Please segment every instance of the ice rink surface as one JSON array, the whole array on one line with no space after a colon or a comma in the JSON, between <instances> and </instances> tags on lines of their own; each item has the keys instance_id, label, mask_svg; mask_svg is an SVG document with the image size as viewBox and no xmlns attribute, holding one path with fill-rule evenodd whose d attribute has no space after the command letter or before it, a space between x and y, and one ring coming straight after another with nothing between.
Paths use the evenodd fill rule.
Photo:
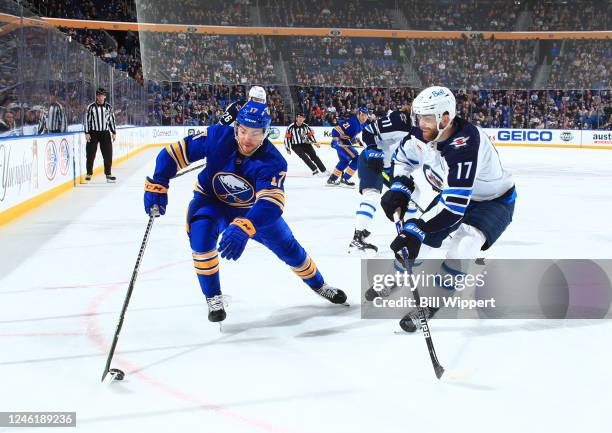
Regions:
<instances>
[{"instance_id":1,"label":"ice rink surface","mask_svg":"<svg viewBox=\"0 0 612 433\"><path fill-rule=\"evenodd\" d=\"M185 231L185 215L196 173L172 181L168 213L154 224L113 365L126 371L126 381L102 385L99 380L147 220L142 203L143 178L152 172L156 150L148 151L115 168L119 183L106 185L100 176L1 229L0 292L0 411L77 411L77 432L285 432L289 433L432 432L610 432L609 411L612 406L610 321L480 320L434 320L430 326L440 360L447 368L471 372L463 381L443 383L434 377L422 335L396 335L397 321L360 320L360 261L345 254L353 232L357 190L324 187L325 178L310 176L307 168L295 155L290 155L285 218L328 282L347 291L351 308L330 305L315 295L266 249L251 240L239 262L221 262L221 279L224 293L232 297L223 331L207 321L206 304L196 279ZM611 258L612 151L600 150L499 148L504 165L515 177L518 196L514 221L486 258ZM379 257L389 257L394 228L379 209L373 227L373 240L380 248ZM329 168L335 163L335 153L327 147L319 151Z\"/></svg>"}]
</instances>

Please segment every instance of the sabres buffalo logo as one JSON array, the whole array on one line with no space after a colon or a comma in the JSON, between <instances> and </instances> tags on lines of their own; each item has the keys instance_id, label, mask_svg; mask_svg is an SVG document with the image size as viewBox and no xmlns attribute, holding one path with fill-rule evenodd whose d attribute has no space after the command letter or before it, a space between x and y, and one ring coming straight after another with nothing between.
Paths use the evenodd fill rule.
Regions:
<instances>
[{"instance_id":1,"label":"sabres buffalo logo","mask_svg":"<svg viewBox=\"0 0 612 433\"><path fill-rule=\"evenodd\" d=\"M444 185L444 181L442 177L432 169L432 167L426 164L423 167L423 171L425 178L430 185L438 192L442 191Z\"/></svg>"},{"instance_id":2,"label":"sabres buffalo logo","mask_svg":"<svg viewBox=\"0 0 612 433\"><path fill-rule=\"evenodd\" d=\"M233 173L220 172L215 175L212 181L214 192L218 199L227 204L238 207L247 207L251 206L254 200L254 188L247 180Z\"/></svg>"}]
</instances>

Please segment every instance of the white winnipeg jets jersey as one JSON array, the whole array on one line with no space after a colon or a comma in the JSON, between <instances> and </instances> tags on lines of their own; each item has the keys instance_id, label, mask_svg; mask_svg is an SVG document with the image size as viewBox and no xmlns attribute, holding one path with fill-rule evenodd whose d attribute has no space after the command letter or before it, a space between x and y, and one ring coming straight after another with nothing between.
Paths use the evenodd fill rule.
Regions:
<instances>
[{"instance_id":1,"label":"white winnipeg jets jersey","mask_svg":"<svg viewBox=\"0 0 612 433\"><path fill-rule=\"evenodd\" d=\"M362 139L367 146L373 145L383 151L384 155L383 160L385 168L390 167L393 155L402 139L407 136L410 131L410 123L406 114L400 111L393 111L386 116L378 119L365 127L362 133Z\"/></svg>"},{"instance_id":2,"label":"white winnipeg jets jersey","mask_svg":"<svg viewBox=\"0 0 612 433\"><path fill-rule=\"evenodd\" d=\"M463 216L470 201L481 201L492 200L502 196L514 186L513 178L503 167L497 151L484 131L480 128L460 118L454 120L455 131L447 140L437 143L434 147L424 142L422 130L413 127L409 136L403 139L394 156L394 178L401 176L409 176L417 169L422 169L425 177L432 187L441 193L439 202L422 217L426 221L436 218L435 228L449 226L459 221Z\"/></svg>"}]
</instances>

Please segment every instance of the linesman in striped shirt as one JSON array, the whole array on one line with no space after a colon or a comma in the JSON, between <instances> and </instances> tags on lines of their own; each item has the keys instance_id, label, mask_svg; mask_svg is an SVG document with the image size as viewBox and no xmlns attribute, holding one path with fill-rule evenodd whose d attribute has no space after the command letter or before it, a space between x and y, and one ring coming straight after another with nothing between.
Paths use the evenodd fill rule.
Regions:
<instances>
[{"instance_id":1,"label":"linesman in striped shirt","mask_svg":"<svg viewBox=\"0 0 612 433\"><path fill-rule=\"evenodd\" d=\"M38 134L57 133L61 133L66 132L67 124L66 114L63 106L58 102L56 93L52 93L50 96L48 110L42 113L38 128Z\"/></svg>"},{"instance_id":2,"label":"linesman in striped shirt","mask_svg":"<svg viewBox=\"0 0 612 433\"><path fill-rule=\"evenodd\" d=\"M306 164L311 170L313 175L323 173L327 170L324 165L317 155L312 145L313 144L320 147L316 142L314 135L314 131L304 122L305 116L301 112L296 115L296 121L289 126L286 132L285 139L285 147L289 155L293 150Z\"/></svg>"},{"instance_id":3,"label":"linesman in striped shirt","mask_svg":"<svg viewBox=\"0 0 612 433\"><path fill-rule=\"evenodd\" d=\"M90 104L87 108L85 115L84 129L87 142L86 149L86 175L85 180L90 181L93 174L93 166L99 142L104 162L104 171L106 176L107 182L112 183L116 181L116 177L112 175L112 145L116 137L115 115L112 106L105 102L107 93L104 88L98 88L96 92L96 101Z\"/></svg>"}]
</instances>

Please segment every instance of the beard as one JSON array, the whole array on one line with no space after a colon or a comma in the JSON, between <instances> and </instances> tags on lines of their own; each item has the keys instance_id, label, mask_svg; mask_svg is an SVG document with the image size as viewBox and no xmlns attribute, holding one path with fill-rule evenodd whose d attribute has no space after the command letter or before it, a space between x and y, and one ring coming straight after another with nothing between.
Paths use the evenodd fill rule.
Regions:
<instances>
[{"instance_id":1,"label":"beard","mask_svg":"<svg viewBox=\"0 0 612 433\"><path fill-rule=\"evenodd\" d=\"M438 134L438 130L436 129L428 129L426 130L422 130L423 132L423 137L426 141L427 142L433 141L436 137Z\"/></svg>"}]
</instances>

